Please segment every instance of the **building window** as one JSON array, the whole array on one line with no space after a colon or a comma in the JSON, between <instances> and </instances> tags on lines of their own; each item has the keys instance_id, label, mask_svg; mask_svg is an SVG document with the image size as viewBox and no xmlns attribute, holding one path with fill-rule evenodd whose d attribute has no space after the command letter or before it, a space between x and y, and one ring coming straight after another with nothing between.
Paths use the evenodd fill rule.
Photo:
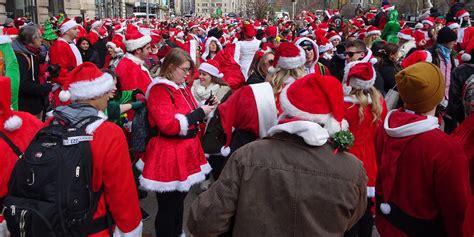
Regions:
<instances>
[{"instance_id":1,"label":"building window","mask_svg":"<svg viewBox=\"0 0 474 237\"><path fill-rule=\"evenodd\" d=\"M199 3L197 3L198 8L199 7Z\"/></svg>"}]
</instances>

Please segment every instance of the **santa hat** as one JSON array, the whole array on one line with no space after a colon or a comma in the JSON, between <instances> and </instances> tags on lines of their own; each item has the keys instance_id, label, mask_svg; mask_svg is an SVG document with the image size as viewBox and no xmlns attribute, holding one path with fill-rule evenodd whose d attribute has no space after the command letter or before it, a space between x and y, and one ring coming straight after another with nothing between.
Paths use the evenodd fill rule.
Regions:
<instances>
[{"instance_id":1,"label":"santa hat","mask_svg":"<svg viewBox=\"0 0 474 237\"><path fill-rule=\"evenodd\" d=\"M62 23L59 27L61 35L62 35L69 30L79 25L75 21L68 18L65 18Z\"/></svg>"},{"instance_id":2,"label":"santa hat","mask_svg":"<svg viewBox=\"0 0 474 237\"><path fill-rule=\"evenodd\" d=\"M14 25L17 29L21 29L25 24L25 22L23 18L19 17L19 18L14 19L14 22L13 20Z\"/></svg>"},{"instance_id":3,"label":"santa hat","mask_svg":"<svg viewBox=\"0 0 474 237\"><path fill-rule=\"evenodd\" d=\"M385 12L390 11L395 9L395 6L388 4L386 6L385 4L382 8L383 12Z\"/></svg>"},{"instance_id":4,"label":"santa hat","mask_svg":"<svg viewBox=\"0 0 474 237\"><path fill-rule=\"evenodd\" d=\"M337 40L341 41L341 37L337 32L333 31L330 32L326 34L326 38L331 42L335 40Z\"/></svg>"},{"instance_id":5,"label":"santa hat","mask_svg":"<svg viewBox=\"0 0 474 237\"><path fill-rule=\"evenodd\" d=\"M462 54L461 57L461 61L463 62L467 62L471 61L471 53L474 48L474 41L472 40L468 42L465 50Z\"/></svg>"},{"instance_id":6,"label":"santa hat","mask_svg":"<svg viewBox=\"0 0 474 237\"><path fill-rule=\"evenodd\" d=\"M123 32L125 28L120 24L115 24L114 27L114 32L118 33L122 33Z\"/></svg>"},{"instance_id":7,"label":"santa hat","mask_svg":"<svg viewBox=\"0 0 474 237\"><path fill-rule=\"evenodd\" d=\"M416 63L421 62L432 62L432 56L430 52L425 50L417 50L402 60L401 65L402 68L406 68Z\"/></svg>"},{"instance_id":8,"label":"santa hat","mask_svg":"<svg viewBox=\"0 0 474 237\"><path fill-rule=\"evenodd\" d=\"M284 88L280 95L280 101L283 111L283 116L296 118L317 123L321 125L332 135L339 131L348 129L348 123L344 119L344 109L343 92L341 84L337 79L331 76L322 76L313 73L306 76L293 82Z\"/></svg>"},{"instance_id":9,"label":"santa hat","mask_svg":"<svg viewBox=\"0 0 474 237\"><path fill-rule=\"evenodd\" d=\"M243 32L245 36L250 37L250 38L255 36L256 35L256 31L252 24L244 24L243 27Z\"/></svg>"},{"instance_id":10,"label":"santa hat","mask_svg":"<svg viewBox=\"0 0 474 237\"><path fill-rule=\"evenodd\" d=\"M324 23L320 23L318 26L318 30L319 29L325 33L327 32L329 28L328 24L323 22Z\"/></svg>"},{"instance_id":11,"label":"santa hat","mask_svg":"<svg viewBox=\"0 0 474 237\"><path fill-rule=\"evenodd\" d=\"M198 27L199 26L196 22L192 21L188 23L188 30L190 31L194 28Z\"/></svg>"},{"instance_id":12,"label":"santa hat","mask_svg":"<svg viewBox=\"0 0 474 237\"><path fill-rule=\"evenodd\" d=\"M218 39L214 37L208 37L205 42L205 52L203 54L201 58L204 60L206 60L206 59L209 54L209 47L211 42L215 42L216 43L219 50L222 50L222 45Z\"/></svg>"},{"instance_id":13,"label":"santa hat","mask_svg":"<svg viewBox=\"0 0 474 237\"><path fill-rule=\"evenodd\" d=\"M377 13L377 8L370 8L370 13Z\"/></svg>"},{"instance_id":14,"label":"santa hat","mask_svg":"<svg viewBox=\"0 0 474 237\"><path fill-rule=\"evenodd\" d=\"M351 92L352 88L361 89L368 89L372 87L375 83L376 75L372 62L355 61L357 62L352 62L347 64L344 69L344 75L342 83L343 85L344 92L347 96Z\"/></svg>"},{"instance_id":15,"label":"santa hat","mask_svg":"<svg viewBox=\"0 0 474 237\"><path fill-rule=\"evenodd\" d=\"M298 36L303 36L303 37L307 36L310 32L308 29L304 28L305 29L302 29L299 31Z\"/></svg>"},{"instance_id":16,"label":"santa hat","mask_svg":"<svg viewBox=\"0 0 474 237\"><path fill-rule=\"evenodd\" d=\"M102 22L99 20L94 21L91 25L91 30L94 29L98 28L102 26Z\"/></svg>"},{"instance_id":17,"label":"santa hat","mask_svg":"<svg viewBox=\"0 0 474 237\"><path fill-rule=\"evenodd\" d=\"M367 30L366 34L365 32L365 37L368 37L374 35L381 35L381 31L376 27L374 26L370 26Z\"/></svg>"},{"instance_id":18,"label":"santa hat","mask_svg":"<svg viewBox=\"0 0 474 237\"><path fill-rule=\"evenodd\" d=\"M435 25L434 24L434 18L432 17L428 17L422 20L423 25L424 24L429 24L431 26Z\"/></svg>"},{"instance_id":19,"label":"santa hat","mask_svg":"<svg viewBox=\"0 0 474 237\"><path fill-rule=\"evenodd\" d=\"M151 42L151 37L148 35L144 35L140 32L139 32L137 28L131 24L130 23L127 27L125 35L125 43L127 51L131 52L135 50L143 47L149 43Z\"/></svg>"},{"instance_id":20,"label":"santa hat","mask_svg":"<svg viewBox=\"0 0 474 237\"><path fill-rule=\"evenodd\" d=\"M405 28L407 29L404 29L397 33L398 38L399 38L407 40L412 40L414 39L412 30L409 28Z\"/></svg>"},{"instance_id":21,"label":"santa hat","mask_svg":"<svg viewBox=\"0 0 474 237\"><path fill-rule=\"evenodd\" d=\"M240 129L251 133L256 137L262 138L266 136L269 129L277 124L277 111L272 87L268 82L264 82L243 87L232 94L227 101L219 105L218 108L222 126L227 140L221 150L221 154L224 156L228 156L231 151L230 146L232 139L232 135L233 129Z\"/></svg>"},{"instance_id":22,"label":"santa hat","mask_svg":"<svg viewBox=\"0 0 474 237\"><path fill-rule=\"evenodd\" d=\"M334 47L332 43L326 38L322 32L318 31L316 31L316 42L319 47L318 48L319 54L321 54L330 50Z\"/></svg>"},{"instance_id":23,"label":"santa hat","mask_svg":"<svg viewBox=\"0 0 474 237\"><path fill-rule=\"evenodd\" d=\"M267 37L271 37L276 38L278 35L278 28L275 26L268 26L265 31L265 32L267 36Z\"/></svg>"},{"instance_id":24,"label":"santa hat","mask_svg":"<svg viewBox=\"0 0 474 237\"><path fill-rule=\"evenodd\" d=\"M289 42L282 42L279 46L276 51L273 65L269 68L269 72L272 73L277 72L280 68L288 70L295 69L304 65L306 61L306 56L304 50L301 48L297 47L293 44Z\"/></svg>"},{"instance_id":25,"label":"santa hat","mask_svg":"<svg viewBox=\"0 0 474 237\"><path fill-rule=\"evenodd\" d=\"M303 47L305 43L306 44L311 44L312 48L313 46L314 55L314 59L313 59L315 62L318 61L319 57L319 48L316 42L313 40L309 38L305 37L300 37L296 39L294 43L299 49L304 51ZM306 42L302 45L300 45L304 42Z\"/></svg>"},{"instance_id":26,"label":"santa hat","mask_svg":"<svg viewBox=\"0 0 474 237\"><path fill-rule=\"evenodd\" d=\"M256 21L255 21L254 25L253 23L255 30L261 29L261 24L258 20Z\"/></svg>"},{"instance_id":27,"label":"santa hat","mask_svg":"<svg viewBox=\"0 0 474 237\"><path fill-rule=\"evenodd\" d=\"M16 113L16 112L11 109L11 90L10 77L0 76L0 95L1 93L0 100L0 121L4 121L2 125L5 130L12 132L18 129L22 126L23 121Z\"/></svg>"},{"instance_id":28,"label":"santa hat","mask_svg":"<svg viewBox=\"0 0 474 237\"><path fill-rule=\"evenodd\" d=\"M470 16L469 12L463 9L459 10L455 15L456 19L458 19L460 24L462 24L464 16L465 17L466 17Z\"/></svg>"},{"instance_id":29,"label":"santa hat","mask_svg":"<svg viewBox=\"0 0 474 237\"><path fill-rule=\"evenodd\" d=\"M102 39L108 37L109 34L108 33L107 27L106 29L103 25L103 27L99 28L98 33L100 38Z\"/></svg>"},{"instance_id":30,"label":"santa hat","mask_svg":"<svg viewBox=\"0 0 474 237\"><path fill-rule=\"evenodd\" d=\"M71 71L67 80L63 86L63 90L60 92L59 97L62 102L66 102L70 100L74 101L92 99L101 96L110 91L115 87L114 79L110 74L104 73L97 68L92 62L86 62L81 64L75 68Z\"/></svg>"},{"instance_id":31,"label":"santa hat","mask_svg":"<svg viewBox=\"0 0 474 237\"><path fill-rule=\"evenodd\" d=\"M447 25L447 27L451 29L452 30L459 29L460 27L460 25L458 23L454 22L449 22Z\"/></svg>"},{"instance_id":32,"label":"santa hat","mask_svg":"<svg viewBox=\"0 0 474 237\"><path fill-rule=\"evenodd\" d=\"M125 46L121 40L119 39L122 37L116 37L115 35L113 39L112 37L112 41L107 42L106 46L111 48L117 53L125 53Z\"/></svg>"},{"instance_id":33,"label":"santa hat","mask_svg":"<svg viewBox=\"0 0 474 237\"><path fill-rule=\"evenodd\" d=\"M224 77L223 73L221 73L219 65L217 61L210 59L205 62L204 62L199 66L199 70L207 73L214 77L219 78L219 79Z\"/></svg>"}]
</instances>

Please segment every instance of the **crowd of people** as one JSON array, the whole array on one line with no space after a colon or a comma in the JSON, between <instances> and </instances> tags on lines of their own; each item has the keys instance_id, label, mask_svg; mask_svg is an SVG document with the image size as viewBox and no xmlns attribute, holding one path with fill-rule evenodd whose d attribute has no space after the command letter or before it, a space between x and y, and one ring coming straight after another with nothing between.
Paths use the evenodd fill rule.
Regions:
<instances>
[{"instance_id":1,"label":"crowd of people","mask_svg":"<svg viewBox=\"0 0 474 237\"><path fill-rule=\"evenodd\" d=\"M418 17L420 21L408 26L393 5L385 3L382 7L360 11L352 18L343 17L338 10L327 9L322 16L304 10L293 19L187 18L152 19L149 23L137 17L96 19L59 15L38 26L22 17L5 20L0 41L0 146L4 154L0 160L0 194L3 210L0 219L0 236L44 236L48 235L141 236L148 213L140 207L139 200L154 192L158 208L155 220L155 235L161 237L184 236L184 228L193 236L320 236L371 237L375 226L380 236L474 236L474 27L462 3L454 3L444 16L433 7ZM191 205L189 215L184 216L184 199L195 184L203 191Z\"/></svg>"}]
</instances>

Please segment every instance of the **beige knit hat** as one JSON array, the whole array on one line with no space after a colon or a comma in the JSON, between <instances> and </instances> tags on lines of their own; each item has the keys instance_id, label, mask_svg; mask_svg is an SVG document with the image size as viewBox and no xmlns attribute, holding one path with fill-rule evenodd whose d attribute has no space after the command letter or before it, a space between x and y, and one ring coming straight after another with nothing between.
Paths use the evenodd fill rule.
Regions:
<instances>
[{"instance_id":1,"label":"beige knit hat","mask_svg":"<svg viewBox=\"0 0 474 237\"><path fill-rule=\"evenodd\" d=\"M395 78L396 80L397 86L401 99L404 101L406 109L419 113L428 112L434 108L443 100L445 93L445 82L444 77L439 68L434 64L426 62L419 62L408 67L396 74Z\"/></svg>"}]
</instances>

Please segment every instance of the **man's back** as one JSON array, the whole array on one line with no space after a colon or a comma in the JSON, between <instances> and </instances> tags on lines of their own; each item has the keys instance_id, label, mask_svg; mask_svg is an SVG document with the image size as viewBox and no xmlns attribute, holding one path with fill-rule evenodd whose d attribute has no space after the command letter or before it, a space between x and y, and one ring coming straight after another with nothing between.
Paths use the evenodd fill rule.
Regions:
<instances>
[{"instance_id":1,"label":"man's back","mask_svg":"<svg viewBox=\"0 0 474 237\"><path fill-rule=\"evenodd\" d=\"M307 145L300 137L286 133L279 133L269 138L254 142L237 150L229 160L219 180L211 186L210 190L199 197L192 209L188 224L190 231L197 236L203 236L225 232L229 227L231 217L235 214L235 220L232 232L234 236L342 236L344 232L357 222L364 212L366 205L366 186L367 179L362 163L347 153L338 152L334 155L333 148L327 144L319 147Z\"/></svg>"}]
</instances>

